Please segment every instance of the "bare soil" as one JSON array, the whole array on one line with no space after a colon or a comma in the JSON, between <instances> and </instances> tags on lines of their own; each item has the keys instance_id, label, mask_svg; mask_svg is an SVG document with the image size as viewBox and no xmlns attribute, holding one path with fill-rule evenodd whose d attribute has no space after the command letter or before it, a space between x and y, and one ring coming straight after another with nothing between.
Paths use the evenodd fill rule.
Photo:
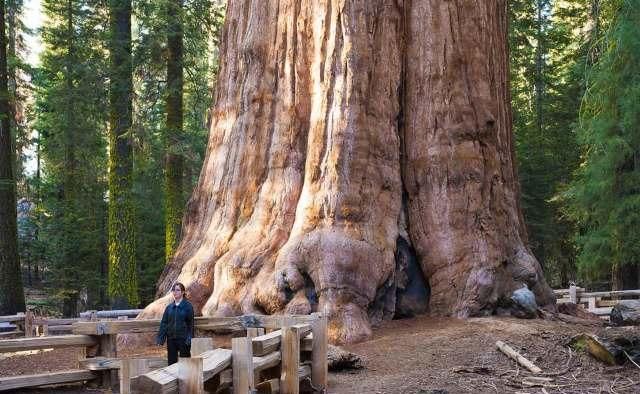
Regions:
<instances>
[{"instance_id":1,"label":"bare soil","mask_svg":"<svg viewBox=\"0 0 640 394\"><path fill-rule=\"evenodd\" d=\"M544 320L524 320L490 317L464 320L421 317L417 318L384 322L369 341L343 347L363 357L365 369L330 373L328 393L419 393L423 394L464 393L620 393L640 393L640 370L629 362L623 366L606 366L587 354L571 350L566 344L572 336L583 332L598 334L623 329L591 327ZM26 355L0 355L0 376L34 373L75 368L79 349L61 349ZM551 379L542 386L526 386L528 376L534 376L494 348L497 340L504 341L544 370L541 376ZM77 387L21 391L27 393L97 393L101 390ZM151 347L137 350L123 349L122 355L161 354L163 350ZM640 327L625 330L639 334Z\"/></svg>"}]
</instances>

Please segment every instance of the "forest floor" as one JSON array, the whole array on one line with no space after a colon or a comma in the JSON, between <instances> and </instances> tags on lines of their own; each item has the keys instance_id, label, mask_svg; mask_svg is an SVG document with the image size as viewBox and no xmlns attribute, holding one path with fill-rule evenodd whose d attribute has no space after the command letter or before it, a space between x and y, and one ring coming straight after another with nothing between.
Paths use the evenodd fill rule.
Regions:
<instances>
[{"instance_id":1,"label":"forest floor","mask_svg":"<svg viewBox=\"0 0 640 394\"><path fill-rule=\"evenodd\" d=\"M456 393L620 393L640 393L640 370L631 363L620 366L607 366L584 353L572 351L567 345L572 336L582 333L601 334L606 331L625 329L584 326L554 321L488 317L464 320L421 317L412 319L388 321L374 331L373 338L366 342L343 347L361 356L364 364L363 369L329 373L329 393L410 393L433 394ZM59 349L46 352L33 352L29 354L0 355L0 376L34 373L75 368L78 355L78 349ZM544 386L527 387L527 377L532 375L496 349L494 344L498 340L504 341L541 368L544 376L550 379ZM22 391L26 393L97 393L98 389L69 388ZM123 352L127 354L162 354L162 349L147 348ZM638 333L640 327L627 329Z\"/></svg>"}]
</instances>

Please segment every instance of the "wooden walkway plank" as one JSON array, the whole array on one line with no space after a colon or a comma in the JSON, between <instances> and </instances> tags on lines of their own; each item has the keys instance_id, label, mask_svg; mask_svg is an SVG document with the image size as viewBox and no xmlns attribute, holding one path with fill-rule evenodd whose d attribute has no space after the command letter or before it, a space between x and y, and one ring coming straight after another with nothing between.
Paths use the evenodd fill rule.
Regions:
<instances>
[{"instance_id":1,"label":"wooden walkway plank","mask_svg":"<svg viewBox=\"0 0 640 394\"><path fill-rule=\"evenodd\" d=\"M155 394L170 393L175 393L178 388L178 364L174 364L164 368L158 369L139 376L133 379L133 387L138 390L145 392L150 392ZM203 381L204 383L227 368L231 365L232 352L231 350L219 348L202 353L199 357L202 358L203 365L202 369Z\"/></svg>"},{"instance_id":2,"label":"wooden walkway plank","mask_svg":"<svg viewBox=\"0 0 640 394\"><path fill-rule=\"evenodd\" d=\"M47 385L67 383L91 380L97 377L97 376L94 372L86 370L70 370L68 371L56 372L40 374L26 375L7 377L0 377L0 391L14 390L22 388L34 387Z\"/></svg>"},{"instance_id":3,"label":"wooden walkway plank","mask_svg":"<svg viewBox=\"0 0 640 394\"><path fill-rule=\"evenodd\" d=\"M279 349L281 341L282 330L278 329L278 330L259 336L252 338L253 353L257 356L263 356ZM300 337L304 337L312 331L312 325L304 323L302 324L297 324L293 326L298 330Z\"/></svg>"}]
</instances>

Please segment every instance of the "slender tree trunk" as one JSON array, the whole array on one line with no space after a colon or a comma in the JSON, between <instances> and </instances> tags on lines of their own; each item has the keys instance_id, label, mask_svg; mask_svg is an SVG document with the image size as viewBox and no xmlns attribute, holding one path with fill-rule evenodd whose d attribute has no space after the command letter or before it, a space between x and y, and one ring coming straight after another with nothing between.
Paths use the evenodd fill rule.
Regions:
<instances>
[{"instance_id":1,"label":"slender tree trunk","mask_svg":"<svg viewBox=\"0 0 640 394\"><path fill-rule=\"evenodd\" d=\"M36 146L36 199L35 197L36 205L36 225L34 237L37 245L40 244L40 227L42 222L40 214L40 210L42 202L41 197L41 171L40 134L38 131L38 137L35 142ZM40 282L39 266L42 256L39 246L38 246L35 258L34 259L34 278L35 282Z\"/></svg>"},{"instance_id":2,"label":"slender tree trunk","mask_svg":"<svg viewBox=\"0 0 640 394\"><path fill-rule=\"evenodd\" d=\"M76 139L75 102L76 95L74 85L76 57L74 43L75 38L74 23L74 0L67 0L66 5L66 48L67 52L64 70L64 75L66 90L64 113L66 121L63 139L64 146L63 179L61 201L63 208L63 231L62 260L63 264L77 261L79 257L77 251L77 243L79 239L78 223L76 219L77 211L77 190L78 186L76 180ZM63 315L67 317L74 317L76 308L77 300L74 290L77 286L78 276L77 272L73 271L62 278L63 288L67 290L63 302Z\"/></svg>"},{"instance_id":3,"label":"slender tree trunk","mask_svg":"<svg viewBox=\"0 0 640 394\"><path fill-rule=\"evenodd\" d=\"M16 195L16 183L14 169L15 154L13 150L13 144L10 123L11 112L9 102L7 58L7 38L5 30L5 0L0 0L0 315L8 315L21 311L25 311L25 302L17 244L17 218Z\"/></svg>"},{"instance_id":4,"label":"slender tree trunk","mask_svg":"<svg viewBox=\"0 0 640 394\"><path fill-rule=\"evenodd\" d=\"M133 164L131 127L132 121L132 96L133 92L132 75L131 28L131 0L109 0L110 20L110 53L111 57L110 74L110 119L109 148L109 204L108 208L109 258L109 294L119 307L127 304L136 305L139 301L135 257L134 211L132 197L132 186Z\"/></svg>"},{"instance_id":5,"label":"slender tree trunk","mask_svg":"<svg viewBox=\"0 0 640 394\"><path fill-rule=\"evenodd\" d=\"M167 35L168 49L167 72L167 92L166 105L167 117L165 143L165 255L167 263L172 258L179 241L184 203L184 179L183 172L184 162L181 142L183 131L183 39L182 12L182 0L169 0L167 4Z\"/></svg>"},{"instance_id":6,"label":"slender tree trunk","mask_svg":"<svg viewBox=\"0 0 640 394\"><path fill-rule=\"evenodd\" d=\"M166 292L176 279L186 283L191 301L204 315L229 315L245 313L307 313L318 310L330 316L329 334L333 342L353 342L370 336L370 321L394 315L400 276L423 275L432 289L429 301L423 288L417 291L434 314L462 316L490 314L518 288L528 284L542 306L555 302L538 263L525 246L526 236L520 209L513 148L508 82L506 1L364 0L268 0L255 2L229 2L223 31L220 70L207 154L200 178L186 210L181 244L159 280L158 299L146 309L142 316L159 316L170 297ZM396 249L404 262L416 260L419 266L406 272L396 260Z\"/></svg>"}]
</instances>

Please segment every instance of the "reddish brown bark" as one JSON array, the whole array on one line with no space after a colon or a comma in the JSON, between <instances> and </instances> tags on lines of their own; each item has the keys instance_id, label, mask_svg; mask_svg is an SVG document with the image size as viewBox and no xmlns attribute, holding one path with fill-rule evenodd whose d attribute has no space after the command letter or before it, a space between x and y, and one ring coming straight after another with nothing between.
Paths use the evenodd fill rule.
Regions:
<instances>
[{"instance_id":1,"label":"reddish brown bark","mask_svg":"<svg viewBox=\"0 0 640 394\"><path fill-rule=\"evenodd\" d=\"M335 342L353 342L370 335L370 320L394 315L396 286L408 275L424 275L432 287L431 312L438 314L465 316L492 313L499 301L526 282L534 291L540 304L553 303L553 296L543 277L538 263L525 246L512 146L507 74L505 1L351 0L253 1L231 1L228 5L221 50L221 68L207 155L197 187L186 209L182 242L159 282L159 299L148 307L143 316L159 315L169 296L166 292L176 279L185 283L194 305L205 315L229 315L245 313L308 313L317 309L330 315L330 337ZM423 270L399 272L400 268L415 259ZM403 245L401 264L396 265L396 245Z\"/></svg>"}]
</instances>

